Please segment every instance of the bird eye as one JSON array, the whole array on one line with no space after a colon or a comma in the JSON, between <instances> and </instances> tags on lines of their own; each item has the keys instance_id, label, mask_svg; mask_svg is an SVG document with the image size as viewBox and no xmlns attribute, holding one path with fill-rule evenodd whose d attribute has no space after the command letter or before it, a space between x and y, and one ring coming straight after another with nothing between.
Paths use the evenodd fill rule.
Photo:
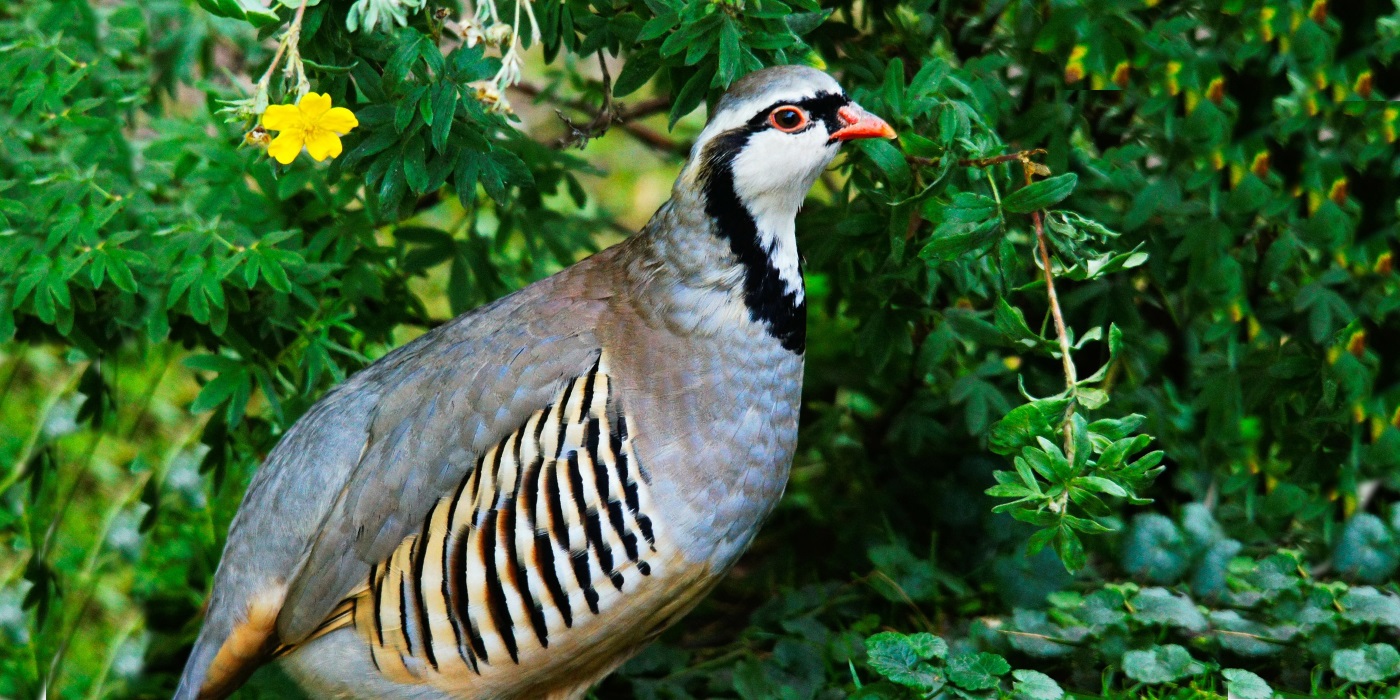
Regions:
<instances>
[{"instance_id":1,"label":"bird eye","mask_svg":"<svg viewBox=\"0 0 1400 700\"><path fill-rule=\"evenodd\" d=\"M783 106L775 109L770 113L769 124L781 131L791 133L799 130L807 125L808 118L805 112L799 108L792 106Z\"/></svg>"}]
</instances>

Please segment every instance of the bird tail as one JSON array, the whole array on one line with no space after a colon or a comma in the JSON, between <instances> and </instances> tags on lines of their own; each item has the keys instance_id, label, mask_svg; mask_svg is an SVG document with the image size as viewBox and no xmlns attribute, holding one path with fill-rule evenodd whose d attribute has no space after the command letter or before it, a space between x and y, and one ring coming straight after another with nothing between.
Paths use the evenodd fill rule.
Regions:
<instances>
[{"instance_id":1,"label":"bird tail","mask_svg":"<svg viewBox=\"0 0 1400 700\"><path fill-rule=\"evenodd\" d=\"M233 619L233 611L212 601L210 611L181 676L173 700L222 700L237 690L258 667L272 659L282 645L276 632L276 622L287 589L284 585L270 588L250 598L241 619Z\"/></svg>"}]
</instances>

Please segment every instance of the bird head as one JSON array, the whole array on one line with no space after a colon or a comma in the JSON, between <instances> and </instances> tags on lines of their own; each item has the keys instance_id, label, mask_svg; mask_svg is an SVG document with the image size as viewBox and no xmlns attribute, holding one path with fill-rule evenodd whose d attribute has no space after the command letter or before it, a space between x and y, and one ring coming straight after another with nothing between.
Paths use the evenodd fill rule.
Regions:
<instances>
[{"instance_id":1,"label":"bird head","mask_svg":"<svg viewBox=\"0 0 1400 700\"><path fill-rule=\"evenodd\" d=\"M778 66L755 72L737 81L719 102L696 143L682 178L709 190L718 184L732 184L733 194L757 219L769 214L780 217L794 217L810 187L846 141L865 138L895 138L895 132L886 122L855 104L831 75L806 66ZM715 182L726 178L730 183Z\"/></svg>"}]
</instances>

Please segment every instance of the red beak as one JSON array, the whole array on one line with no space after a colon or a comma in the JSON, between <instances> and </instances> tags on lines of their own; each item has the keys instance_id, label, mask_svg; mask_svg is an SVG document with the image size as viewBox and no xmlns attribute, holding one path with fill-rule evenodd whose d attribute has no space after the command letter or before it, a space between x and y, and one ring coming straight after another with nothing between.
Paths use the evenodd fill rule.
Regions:
<instances>
[{"instance_id":1,"label":"red beak","mask_svg":"<svg viewBox=\"0 0 1400 700\"><path fill-rule=\"evenodd\" d=\"M865 138L879 138L892 139L896 137L896 133L889 124L880 118L853 104L840 107L837 114L844 126L831 135L832 139L838 141L846 141Z\"/></svg>"}]
</instances>

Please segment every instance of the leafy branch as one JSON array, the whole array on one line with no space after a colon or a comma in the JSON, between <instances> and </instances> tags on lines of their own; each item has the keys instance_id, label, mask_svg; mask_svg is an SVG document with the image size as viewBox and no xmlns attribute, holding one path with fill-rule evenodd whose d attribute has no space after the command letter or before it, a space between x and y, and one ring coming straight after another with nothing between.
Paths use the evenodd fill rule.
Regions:
<instances>
[{"instance_id":1,"label":"leafy branch","mask_svg":"<svg viewBox=\"0 0 1400 700\"><path fill-rule=\"evenodd\" d=\"M1081 381L1072 353L1088 342L1103 339L1103 330L1096 327L1076 340L1067 325L1055 284L1057 272L1076 280L1096 279L1116 271L1144 263L1147 255L1100 255L1092 244L1116 237L1116 233L1076 213L1048 208L1067 198L1078 183L1073 172L1035 181L1036 176L1050 176L1050 170L1033 159L1045 151L1037 149L996 156L958 159L957 165L985 170L998 165L1019 163L1025 184L1002 198L989 174L992 198L973 193L955 194L923 257L947 259L996 242L998 232L1006 231L1006 214L1029 214L1034 234L1035 258L1044 287L1055 338L1051 340L1031 329L1021 311L1000 298L995 311L996 327L1016 346L1045 353L1060 360L1065 389L1058 394L1039 399L1020 389L1029 402L1012 410L989 429L989 447L995 452L1013 458L1014 471L996 471L997 484L986 491L991 496L1014 499L993 509L1042 528L1027 541L1032 554L1051 543L1067 569L1075 572L1087 563L1079 535L1106 533L1116 529L1097 519L1112 514L1103 497L1119 498L1140 506L1151 501L1137 496L1161 471L1162 451L1131 459L1147 447L1152 437L1136 432L1146 418L1140 415L1089 422L1081 413L1102 408L1108 401L1107 389L1093 385L1105 382L1122 349L1122 331L1111 325L1108 332L1109 360L1095 374ZM941 159L914 157L909 162L936 167ZM1057 254L1082 261L1068 267L1059 263Z\"/></svg>"}]
</instances>

